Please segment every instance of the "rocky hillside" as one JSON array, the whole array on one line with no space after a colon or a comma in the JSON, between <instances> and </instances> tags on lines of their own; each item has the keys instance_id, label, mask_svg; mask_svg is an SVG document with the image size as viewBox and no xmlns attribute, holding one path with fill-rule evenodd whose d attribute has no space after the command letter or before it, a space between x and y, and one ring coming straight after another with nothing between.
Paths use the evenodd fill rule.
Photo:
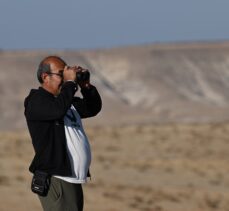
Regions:
<instances>
[{"instance_id":1,"label":"rocky hillside","mask_svg":"<svg viewBox=\"0 0 229 211\"><path fill-rule=\"evenodd\" d=\"M91 82L96 85L102 96L103 102L103 111L95 118L85 121L86 124L97 125L105 125L140 124L174 122L216 122L229 120L229 42L219 42L217 43L193 43L159 44L109 49L103 49L87 51L56 51L52 50L42 51L0 51L0 92L1 96L0 109L1 115L0 126L0 130L24 129L26 126L23 114L23 100L31 88L35 88L39 86L36 79L36 69L41 59L46 56L55 54L61 56L70 65L79 64L91 70L92 74Z\"/></svg>"}]
</instances>

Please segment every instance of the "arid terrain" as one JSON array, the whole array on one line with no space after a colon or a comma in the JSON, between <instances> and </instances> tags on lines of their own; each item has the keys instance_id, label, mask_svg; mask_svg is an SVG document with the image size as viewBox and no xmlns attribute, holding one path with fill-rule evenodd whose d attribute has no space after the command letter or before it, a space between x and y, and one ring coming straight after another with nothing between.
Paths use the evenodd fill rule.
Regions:
<instances>
[{"instance_id":1,"label":"arid terrain","mask_svg":"<svg viewBox=\"0 0 229 211\"><path fill-rule=\"evenodd\" d=\"M87 132L91 142L93 154L93 161L91 170L93 179L84 185L85 201L85 211L118 211L122 210L129 211L210 211L214 210L229 211L229 143L228 139L229 135L229 124L223 124L210 124L192 125L178 124L135 126L128 126L121 128L107 127L87 128ZM33 155L33 151L31 147L30 140L27 133L23 132L17 133L0 133L0 211L25 211L29 210L38 211L42 209L36 196L30 190L30 184L31 176L28 171L28 166Z\"/></svg>"},{"instance_id":2,"label":"arid terrain","mask_svg":"<svg viewBox=\"0 0 229 211\"><path fill-rule=\"evenodd\" d=\"M36 69L41 59L48 55L58 55L65 59L69 65L80 65L87 68L91 71L91 81L98 89L103 99L103 107L101 112L97 117L83 121L91 144L93 157L91 169L92 180L84 185L85 201L85 211L225 211L229 211L229 78L229 42L218 42L214 43L193 43L159 44L109 49L100 49L84 51L56 51L52 50L40 51L0 51L0 92L1 96L0 107L1 118L0 123L0 211L38 211L42 210L37 197L30 190L31 174L27 171L34 154L23 114L23 100L31 88L35 88L39 86L36 80Z\"/></svg>"},{"instance_id":3,"label":"arid terrain","mask_svg":"<svg viewBox=\"0 0 229 211\"><path fill-rule=\"evenodd\" d=\"M53 50L39 51L0 51L0 92L1 96L0 107L1 118L0 123L0 130L20 130L26 128L23 112L23 100L28 94L31 88L37 88L39 85L36 78L36 72L40 61L46 56L54 54L60 56L70 65L80 65L91 70L91 82L98 88L103 100L103 110L99 116L86 123L95 126L110 125L149 124L153 123L182 122L186 123L201 122L220 122L229 120L229 42L217 42L215 43L186 43L137 46L109 49L103 49L83 51L57 51ZM81 95L78 91L77 95Z\"/></svg>"}]
</instances>

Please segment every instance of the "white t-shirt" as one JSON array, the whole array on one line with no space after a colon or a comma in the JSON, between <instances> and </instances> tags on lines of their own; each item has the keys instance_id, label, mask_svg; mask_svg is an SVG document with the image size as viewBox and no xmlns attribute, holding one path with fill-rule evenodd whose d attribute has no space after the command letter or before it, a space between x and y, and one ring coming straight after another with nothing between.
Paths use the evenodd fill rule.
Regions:
<instances>
[{"instance_id":1,"label":"white t-shirt","mask_svg":"<svg viewBox=\"0 0 229 211\"><path fill-rule=\"evenodd\" d=\"M70 109L67 112L67 113L64 118L64 122L65 132L67 144L67 150L69 158L71 163L72 175L71 177L55 176L56 177L71 183L85 183L87 180L87 175L88 171L91 161L91 152L90 145L88 141L87 137L83 129L81 119L77 111L73 105L72 105Z\"/></svg>"}]
</instances>

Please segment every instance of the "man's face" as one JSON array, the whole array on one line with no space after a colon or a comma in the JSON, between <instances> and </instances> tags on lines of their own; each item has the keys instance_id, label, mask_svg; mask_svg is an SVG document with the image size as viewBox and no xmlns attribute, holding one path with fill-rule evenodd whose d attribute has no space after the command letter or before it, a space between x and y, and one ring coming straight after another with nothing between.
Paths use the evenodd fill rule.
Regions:
<instances>
[{"instance_id":1,"label":"man's face","mask_svg":"<svg viewBox=\"0 0 229 211\"><path fill-rule=\"evenodd\" d=\"M61 63L63 62L53 61L55 62L51 62L50 65L51 72L46 75L44 84L45 86L52 94L57 95L59 94L61 86L63 82L63 73L65 65L65 64Z\"/></svg>"}]
</instances>

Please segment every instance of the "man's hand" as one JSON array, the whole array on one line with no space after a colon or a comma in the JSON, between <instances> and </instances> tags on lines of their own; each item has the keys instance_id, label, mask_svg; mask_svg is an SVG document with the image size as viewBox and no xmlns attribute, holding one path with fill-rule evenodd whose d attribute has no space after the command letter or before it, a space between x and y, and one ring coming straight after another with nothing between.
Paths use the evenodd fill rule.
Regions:
<instances>
[{"instance_id":1,"label":"man's hand","mask_svg":"<svg viewBox=\"0 0 229 211\"><path fill-rule=\"evenodd\" d=\"M76 80L76 76L77 68L76 66L70 67L66 65L64 69L63 76L63 78L64 82L69 81L74 81Z\"/></svg>"},{"instance_id":2,"label":"man's hand","mask_svg":"<svg viewBox=\"0 0 229 211\"><path fill-rule=\"evenodd\" d=\"M89 88L91 84L90 83L89 81L86 81L78 83L81 89L82 88Z\"/></svg>"}]
</instances>

